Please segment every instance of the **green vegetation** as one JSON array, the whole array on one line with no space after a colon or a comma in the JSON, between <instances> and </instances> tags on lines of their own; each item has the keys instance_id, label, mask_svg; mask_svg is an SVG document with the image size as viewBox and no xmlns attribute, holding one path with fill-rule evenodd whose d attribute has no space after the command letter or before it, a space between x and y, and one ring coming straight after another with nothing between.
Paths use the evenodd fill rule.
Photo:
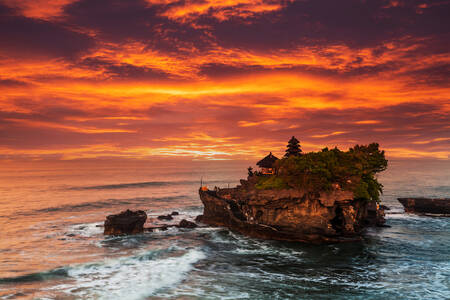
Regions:
<instances>
[{"instance_id":1,"label":"green vegetation","mask_svg":"<svg viewBox=\"0 0 450 300\"><path fill-rule=\"evenodd\" d=\"M344 190L349 190L354 192L355 198L375 201L379 201L379 197L383 186L377 181L376 174L387 169L387 161L385 158L384 151L380 151L378 143L373 143L367 146L357 145L347 151L342 151L336 148L330 150L326 148L318 152L312 152L296 156L291 156L278 160L275 164L275 175L267 176L259 176L257 184L257 188L264 189L272 189L295 188L316 191L331 190L334 185Z\"/></svg>"},{"instance_id":2,"label":"green vegetation","mask_svg":"<svg viewBox=\"0 0 450 300\"><path fill-rule=\"evenodd\" d=\"M258 179L258 181L256 185L256 188L261 189L286 189L291 187L280 177L275 175L270 176L264 175L260 175Z\"/></svg>"},{"instance_id":3,"label":"green vegetation","mask_svg":"<svg viewBox=\"0 0 450 300\"><path fill-rule=\"evenodd\" d=\"M250 176L250 177L254 175L253 169L250 165L247 170L248 170L248 176Z\"/></svg>"}]
</instances>

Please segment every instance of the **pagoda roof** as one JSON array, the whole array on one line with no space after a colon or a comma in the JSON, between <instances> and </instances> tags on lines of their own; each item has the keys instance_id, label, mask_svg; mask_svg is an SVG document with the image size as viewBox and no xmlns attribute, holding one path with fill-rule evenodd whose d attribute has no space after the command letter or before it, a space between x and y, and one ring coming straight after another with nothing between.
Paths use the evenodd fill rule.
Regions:
<instances>
[{"instance_id":1,"label":"pagoda roof","mask_svg":"<svg viewBox=\"0 0 450 300\"><path fill-rule=\"evenodd\" d=\"M270 151L269 155L268 155L258 162L256 163L259 167L264 168L272 168L274 164L278 159L276 156L274 156Z\"/></svg>"}]
</instances>

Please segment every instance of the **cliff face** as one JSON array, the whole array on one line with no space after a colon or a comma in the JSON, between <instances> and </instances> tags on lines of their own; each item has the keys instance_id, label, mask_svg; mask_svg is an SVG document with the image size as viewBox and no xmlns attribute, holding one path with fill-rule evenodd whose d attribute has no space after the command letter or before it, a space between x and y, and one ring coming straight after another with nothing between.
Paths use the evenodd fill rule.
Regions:
<instances>
[{"instance_id":1,"label":"cliff face","mask_svg":"<svg viewBox=\"0 0 450 300\"><path fill-rule=\"evenodd\" d=\"M311 242L335 242L356 240L360 239L360 233L367 222L367 202L354 200L352 192L336 189L327 193L313 193L294 189L278 190L260 190L255 188L254 182L241 180L241 185L235 188L221 189L213 191L199 191L201 199L204 205L204 213L201 221L209 225L224 226L241 233L260 238L281 240Z\"/></svg>"}]
</instances>

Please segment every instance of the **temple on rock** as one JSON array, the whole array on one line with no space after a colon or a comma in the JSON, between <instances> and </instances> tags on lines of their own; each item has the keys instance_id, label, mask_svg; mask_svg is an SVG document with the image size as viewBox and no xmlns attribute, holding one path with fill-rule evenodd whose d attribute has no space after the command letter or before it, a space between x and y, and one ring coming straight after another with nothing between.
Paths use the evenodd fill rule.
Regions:
<instances>
[{"instance_id":1,"label":"temple on rock","mask_svg":"<svg viewBox=\"0 0 450 300\"><path fill-rule=\"evenodd\" d=\"M275 172L274 165L278 158L271 153L273 152L270 152L269 155L268 155L258 162L257 161L257 166L261 168L261 173L264 174L274 174Z\"/></svg>"}]
</instances>

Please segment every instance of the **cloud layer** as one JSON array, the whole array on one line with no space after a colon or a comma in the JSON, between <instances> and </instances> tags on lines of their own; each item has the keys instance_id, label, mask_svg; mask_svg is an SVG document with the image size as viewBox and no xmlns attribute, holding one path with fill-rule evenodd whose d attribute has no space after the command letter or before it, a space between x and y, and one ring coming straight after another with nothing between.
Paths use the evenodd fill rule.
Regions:
<instances>
[{"instance_id":1,"label":"cloud layer","mask_svg":"<svg viewBox=\"0 0 450 300\"><path fill-rule=\"evenodd\" d=\"M416 1L304 0L300 1L232 0L223 1L203 0L178 1L164 0L92 0L20 1L0 0L0 157L9 159L30 158L52 158L65 159L106 156L144 157L152 155L169 155L223 159L258 156L270 151L281 152L290 136L297 135L306 151L336 145L344 148L354 144L378 141L390 156L448 158L450 154L450 82L449 27L450 1Z\"/></svg>"}]
</instances>

